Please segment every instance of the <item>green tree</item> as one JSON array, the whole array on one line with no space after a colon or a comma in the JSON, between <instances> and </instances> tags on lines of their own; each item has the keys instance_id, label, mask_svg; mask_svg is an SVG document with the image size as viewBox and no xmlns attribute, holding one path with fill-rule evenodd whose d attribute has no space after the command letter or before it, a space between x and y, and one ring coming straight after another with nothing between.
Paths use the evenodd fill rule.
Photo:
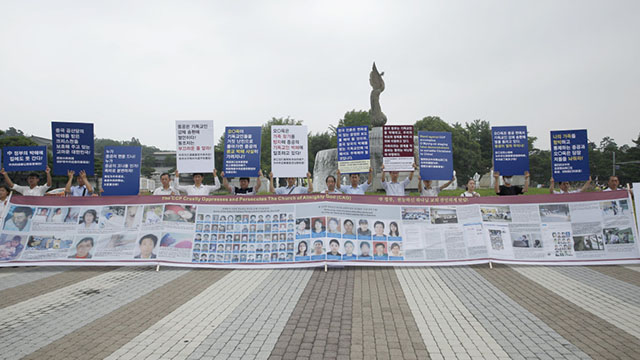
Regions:
<instances>
[{"instance_id":1,"label":"green tree","mask_svg":"<svg viewBox=\"0 0 640 360\"><path fill-rule=\"evenodd\" d=\"M491 127L488 121L477 119L465 125L466 129L469 134L471 140L477 142L480 146L480 163L476 165L478 168L477 172L480 174L484 174L490 171L492 167L492 159L493 155Z\"/></svg>"},{"instance_id":2,"label":"green tree","mask_svg":"<svg viewBox=\"0 0 640 360\"><path fill-rule=\"evenodd\" d=\"M345 113L344 118L340 119L336 128L334 125L329 126L329 131L336 135L337 135L337 128L338 127L363 126L368 126L369 130L373 129L372 128L370 115L368 111L360 110L356 111L355 109Z\"/></svg>"}]
</instances>

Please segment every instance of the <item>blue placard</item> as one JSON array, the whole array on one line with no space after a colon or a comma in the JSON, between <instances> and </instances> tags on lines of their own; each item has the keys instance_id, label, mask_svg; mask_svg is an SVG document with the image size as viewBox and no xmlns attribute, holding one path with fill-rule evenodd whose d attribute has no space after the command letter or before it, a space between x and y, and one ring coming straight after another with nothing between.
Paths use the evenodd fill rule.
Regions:
<instances>
[{"instance_id":1,"label":"blue placard","mask_svg":"<svg viewBox=\"0 0 640 360\"><path fill-rule=\"evenodd\" d=\"M505 176L522 175L529 170L528 142L526 126L510 126L506 127L492 127L493 160L494 164L494 170Z\"/></svg>"},{"instance_id":2,"label":"blue placard","mask_svg":"<svg viewBox=\"0 0 640 360\"><path fill-rule=\"evenodd\" d=\"M88 123L52 122L52 140L53 162L53 175L67 175L68 170L73 170L77 174L83 169L87 175L94 175L94 140L93 123Z\"/></svg>"},{"instance_id":3,"label":"blue placard","mask_svg":"<svg viewBox=\"0 0 640 360\"><path fill-rule=\"evenodd\" d=\"M47 165L47 150L46 146L7 146L2 149L2 154L3 166L6 172L21 171L30 171L45 170Z\"/></svg>"},{"instance_id":4,"label":"blue placard","mask_svg":"<svg viewBox=\"0 0 640 360\"><path fill-rule=\"evenodd\" d=\"M345 174L354 173L368 172L370 165L370 155L369 132L368 126L353 126L351 127L339 127L337 130L337 143L339 168L341 172Z\"/></svg>"},{"instance_id":5,"label":"blue placard","mask_svg":"<svg viewBox=\"0 0 640 360\"><path fill-rule=\"evenodd\" d=\"M447 132L441 132L419 131L419 149L420 175L423 180L451 180L453 176L453 166L452 143L451 133Z\"/></svg>"},{"instance_id":6,"label":"blue placard","mask_svg":"<svg viewBox=\"0 0 640 360\"><path fill-rule=\"evenodd\" d=\"M140 184L141 147L135 146L106 146L104 150L102 188L104 190L103 195L107 196L116 195L138 195Z\"/></svg>"},{"instance_id":7,"label":"blue placard","mask_svg":"<svg viewBox=\"0 0 640 360\"><path fill-rule=\"evenodd\" d=\"M261 127L256 126L252 127L226 127L225 137L224 160L223 170L226 177L257 177L260 169L261 145Z\"/></svg>"},{"instance_id":8,"label":"blue placard","mask_svg":"<svg viewBox=\"0 0 640 360\"><path fill-rule=\"evenodd\" d=\"M561 131L551 131L552 174L553 180L559 182L566 181L583 181L588 180L590 173L588 151L588 145L587 130L565 130Z\"/></svg>"}]
</instances>

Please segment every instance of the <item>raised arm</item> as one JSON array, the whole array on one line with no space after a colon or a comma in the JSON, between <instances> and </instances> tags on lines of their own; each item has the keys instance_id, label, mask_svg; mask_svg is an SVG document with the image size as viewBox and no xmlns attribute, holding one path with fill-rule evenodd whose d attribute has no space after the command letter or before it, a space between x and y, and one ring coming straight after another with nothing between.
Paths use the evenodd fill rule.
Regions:
<instances>
[{"instance_id":1,"label":"raised arm","mask_svg":"<svg viewBox=\"0 0 640 360\"><path fill-rule=\"evenodd\" d=\"M307 172L308 191L308 193L312 193L313 191L313 186L312 182L311 173L309 172Z\"/></svg>"},{"instance_id":2,"label":"raised arm","mask_svg":"<svg viewBox=\"0 0 640 360\"><path fill-rule=\"evenodd\" d=\"M47 166L45 171L47 180L47 182L46 184L49 189L52 185L51 169Z\"/></svg>"},{"instance_id":3,"label":"raised arm","mask_svg":"<svg viewBox=\"0 0 640 360\"><path fill-rule=\"evenodd\" d=\"M413 178L415 170L418 170L418 168L416 164L414 163L413 165L414 171L411 171L408 177L409 179L410 182Z\"/></svg>"},{"instance_id":4,"label":"raised arm","mask_svg":"<svg viewBox=\"0 0 640 360\"><path fill-rule=\"evenodd\" d=\"M555 182L553 177L551 177L550 180L550 185L549 192L550 194L554 194Z\"/></svg>"},{"instance_id":5,"label":"raised arm","mask_svg":"<svg viewBox=\"0 0 640 360\"><path fill-rule=\"evenodd\" d=\"M73 170L67 170L68 180L65 186L65 190L64 188L65 194L69 194L71 192L71 188L73 180L74 172Z\"/></svg>"},{"instance_id":6,"label":"raised arm","mask_svg":"<svg viewBox=\"0 0 640 360\"><path fill-rule=\"evenodd\" d=\"M446 183L439 187L440 192L441 191L445 189L447 187L455 180L455 176L453 176L451 180L450 180Z\"/></svg>"},{"instance_id":7,"label":"raised arm","mask_svg":"<svg viewBox=\"0 0 640 360\"><path fill-rule=\"evenodd\" d=\"M4 168L2 168L1 167L0 172L3 176L5 181L9 187L9 188L13 188L14 184L15 185L10 178Z\"/></svg>"},{"instance_id":8,"label":"raised arm","mask_svg":"<svg viewBox=\"0 0 640 360\"><path fill-rule=\"evenodd\" d=\"M273 176L273 172L270 172L269 175L270 184L269 189L270 193L275 193L275 190Z\"/></svg>"},{"instance_id":9,"label":"raised arm","mask_svg":"<svg viewBox=\"0 0 640 360\"><path fill-rule=\"evenodd\" d=\"M93 188L91 184L89 182L87 178L86 173L84 170L81 170L79 175L81 176L86 187L88 193L93 193Z\"/></svg>"},{"instance_id":10,"label":"raised arm","mask_svg":"<svg viewBox=\"0 0 640 360\"><path fill-rule=\"evenodd\" d=\"M419 194L422 194L423 186L423 184L422 179L420 174L418 174L418 190Z\"/></svg>"},{"instance_id":11,"label":"raised arm","mask_svg":"<svg viewBox=\"0 0 640 360\"><path fill-rule=\"evenodd\" d=\"M381 182L385 182L386 179L385 178L384 163L381 167Z\"/></svg>"},{"instance_id":12,"label":"raised arm","mask_svg":"<svg viewBox=\"0 0 640 360\"><path fill-rule=\"evenodd\" d=\"M530 175L529 171L525 171L524 176L525 174L525 180L524 184L523 193L526 193L528 190L529 189Z\"/></svg>"},{"instance_id":13,"label":"raised arm","mask_svg":"<svg viewBox=\"0 0 640 360\"><path fill-rule=\"evenodd\" d=\"M175 187L176 190L186 192L188 188L189 187L183 186L182 187L179 183L179 173L177 169L175 172L175 177L174 181Z\"/></svg>"},{"instance_id":14,"label":"raised arm","mask_svg":"<svg viewBox=\"0 0 640 360\"><path fill-rule=\"evenodd\" d=\"M498 194L500 193L499 182L499 176L500 176L498 171L494 171L494 175L493 173L494 179L494 189L496 194Z\"/></svg>"},{"instance_id":15,"label":"raised arm","mask_svg":"<svg viewBox=\"0 0 640 360\"><path fill-rule=\"evenodd\" d=\"M589 189L591 185L592 179L590 175L588 179L580 190L582 192L583 192Z\"/></svg>"},{"instance_id":16,"label":"raised arm","mask_svg":"<svg viewBox=\"0 0 640 360\"><path fill-rule=\"evenodd\" d=\"M372 184L373 178L373 169L370 167L369 171L367 184L370 185Z\"/></svg>"},{"instance_id":17,"label":"raised arm","mask_svg":"<svg viewBox=\"0 0 640 360\"><path fill-rule=\"evenodd\" d=\"M221 188L221 184L219 179L217 176L217 171L215 168L213 171L214 184L211 190L211 191L215 191Z\"/></svg>"},{"instance_id":18,"label":"raised arm","mask_svg":"<svg viewBox=\"0 0 640 360\"><path fill-rule=\"evenodd\" d=\"M223 180L223 182L222 183L224 188L231 193L233 193L233 191L230 185L229 184L228 180L225 176L225 173L223 172L221 172L221 176Z\"/></svg>"},{"instance_id":19,"label":"raised arm","mask_svg":"<svg viewBox=\"0 0 640 360\"><path fill-rule=\"evenodd\" d=\"M263 175L261 170L259 170L258 176L256 181L256 185L254 189L255 194L257 194L262 185L261 180L261 178Z\"/></svg>"}]
</instances>

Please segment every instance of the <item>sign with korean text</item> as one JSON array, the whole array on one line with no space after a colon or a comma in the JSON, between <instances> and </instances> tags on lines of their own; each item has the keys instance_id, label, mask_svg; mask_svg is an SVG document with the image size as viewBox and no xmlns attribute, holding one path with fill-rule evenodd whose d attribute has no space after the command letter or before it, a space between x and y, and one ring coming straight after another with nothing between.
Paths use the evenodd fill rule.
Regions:
<instances>
[{"instance_id":1,"label":"sign with korean text","mask_svg":"<svg viewBox=\"0 0 640 360\"><path fill-rule=\"evenodd\" d=\"M46 146L7 146L2 149L3 166L6 172L21 171L30 171L45 170L47 165L47 151Z\"/></svg>"},{"instance_id":2,"label":"sign with korean text","mask_svg":"<svg viewBox=\"0 0 640 360\"><path fill-rule=\"evenodd\" d=\"M565 130L561 131L551 131L552 174L553 180L559 182L566 181L583 181L588 180L590 174L589 167L588 147L587 130Z\"/></svg>"},{"instance_id":3,"label":"sign with korean text","mask_svg":"<svg viewBox=\"0 0 640 360\"><path fill-rule=\"evenodd\" d=\"M526 126L506 126L504 127L492 127L493 160L494 164L494 170L505 176L522 175L529 170L528 144L527 131Z\"/></svg>"},{"instance_id":4,"label":"sign with korean text","mask_svg":"<svg viewBox=\"0 0 640 360\"><path fill-rule=\"evenodd\" d=\"M419 149L420 177L424 180L450 180L453 176L453 166L452 143L451 133L447 132L439 132L421 131L418 133Z\"/></svg>"},{"instance_id":5,"label":"sign with korean text","mask_svg":"<svg viewBox=\"0 0 640 360\"><path fill-rule=\"evenodd\" d=\"M369 126L353 126L351 127L338 127L337 132L338 160L338 168L342 174L357 173L365 173L369 171L370 165Z\"/></svg>"},{"instance_id":6,"label":"sign with korean text","mask_svg":"<svg viewBox=\"0 0 640 360\"><path fill-rule=\"evenodd\" d=\"M112 195L138 195L140 184L141 147L135 146L106 146L104 150L103 170L102 187L104 191L103 195L107 196Z\"/></svg>"},{"instance_id":7,"label":"sign with korean text","mask_svg":"<svg viewBox=\"0 0 640 360\"><path fill-rule=\"evenodd\" d=\"M90 123L52 122L53 175L67 175L68 170L73 170L76 174L83 170L90 176L94 174L94 125Z\"/></svg>"},{"instance_id":8,"label":"sign with korean text","mask_svg":"<svg viewBox=\"0 0 640 360\"><path fill-rule=\"evenodd\" d=\"M274 125L271 129L272 140L271 149L271 163L272 171L275 177L305 177L308 170L308 139L306 126L296 126Z\"/></svg>"},{"instance_id":9,"label":"sign with korean text","mask_svg":"<svg viewBox=\"0 0 640 360\"><path fill-rule=\"evenodd\" d=\"M213 172L214 166L214 132L212 120L176 120L176 150L177 168L179 172L188 173L202 173Z\"/></svg>"},{"instance_id":10,"label":"sign with korean text","mask_svg":"<svg viewBox=\"0 0 640 360\"><path fill-rule=\"evenodd\" d=\"M223 170L226 177L257 177L260 169L261 143L261 127L256 126L252 127L226 127Z\"/></svg>"},{"instance_id":11,"label":"sign with korean text","mask_svg":"<svg viewBox=\"0 0 640 360\"><path fill-rule=\"evenodd\" d=\"M383 126L383 164L386 171L413 171L414 157L414 150L413 125L390 125L388 126Z\"/></svg>"}]
</instances>

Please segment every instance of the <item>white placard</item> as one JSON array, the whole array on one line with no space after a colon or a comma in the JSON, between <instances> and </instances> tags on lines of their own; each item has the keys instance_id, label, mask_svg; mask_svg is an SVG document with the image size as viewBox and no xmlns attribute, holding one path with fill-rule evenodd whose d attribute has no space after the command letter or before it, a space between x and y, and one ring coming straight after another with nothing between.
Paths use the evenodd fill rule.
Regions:
<instances>
[{"instance_id":1,"label":"white placard","mask_svg":"<svg viewBox=\"0 0 640 360\"><path fill-rule=\"evenodd\" d=\"M214 157L214 137L213 120L176 120L176 152L177 168L179 172L186 173L198 173L196 172L208 173L212 172L215 166Z\"/></svg>"},{"instance_id":2,"label":"white placard","mask_svg":"<svg viewBox=\"0 0 640 360\"><path fill-rule=\"evenodd\" d=\"M633 183L632 186L633 186L632 191L634 191L635 206L636 226L639 230L638 232L640 232L640 197L638 193L640 189L640 183Z\"/></svg>"},{"instance_id":3,"label":"white placard","mask_svg":"<svg viewBox=\"0 0 640 360\"><path fill-rule=\"evenodd\" d=\"M308 170L308 135L306 126L289 126L273 125L271 131L272 140L271 143L271 166L274 177L305 177Z\"/></svg>"}]
</instances>

